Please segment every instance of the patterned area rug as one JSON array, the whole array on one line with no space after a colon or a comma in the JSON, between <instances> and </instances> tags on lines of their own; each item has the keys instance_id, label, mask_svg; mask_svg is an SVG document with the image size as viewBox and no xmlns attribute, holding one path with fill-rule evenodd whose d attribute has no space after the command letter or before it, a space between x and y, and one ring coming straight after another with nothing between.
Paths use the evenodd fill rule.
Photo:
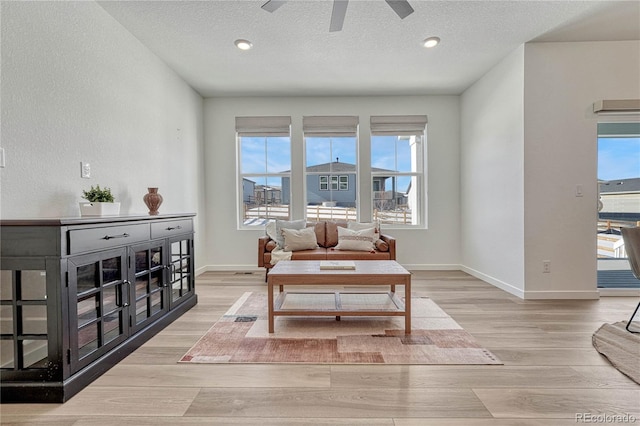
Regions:
<instances>
[{"instance_id":1,"label":"patterned area rug","mask_svg":"<svg viewBox=\"0 0 640 426\"><path fill-rule=\"evenodd\" d=\"M404 335L404 317L341 317L340 322L333 317L275 317L275 333L268 334L267 294L247 292L243 295L179 361L195 363L244 363L385 364L503 364L492 353L482 347L430 298L422 297L412 298L412 335ZM331 296L307 295L288 295L283 308L293 308L302 303L314 303L314 308L330 302ZM371 304L378 302L368 295L350 303Z\"/></svg>"},{"instance_id":2,"label":"patterned area rug","mask_svg":"<svg viewBox=\"0 0 640 426\"><path fill-rule=\"evenodd\" d=\"M626 331L626 322L618 322L613 324L603 324L593 335L592 342L597 351L606 357L616 369L629 377L640 385L640 334L636 334Z\"/></svg>"}]
</instances>

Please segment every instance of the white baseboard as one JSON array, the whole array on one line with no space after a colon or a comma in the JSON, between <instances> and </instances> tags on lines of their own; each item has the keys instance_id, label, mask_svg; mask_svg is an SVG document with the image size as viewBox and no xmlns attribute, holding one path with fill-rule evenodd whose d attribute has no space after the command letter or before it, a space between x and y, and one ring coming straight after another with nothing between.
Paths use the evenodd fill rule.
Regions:
<instances>
[{"instance_id":1,"label":"white baseboard","mask_svg":"<svg viewBox=\"0 0 640 426\"><path fill-rule=\"evenodd\" d=\"M518 297L524 300L525 296L523 290L489 275L483 273L467 266L461 265L461 270L475 277Z\"/></svg>"},{"instance_id":2,"label":"white baseboard","mask_svg":"<svg viewBox=\"0 0 640 426\"><path fill-rule=\"evenodd\" d=\"M594 290L595 291L525 291L525 295L524 299L529 300L553 300L551 299L560 300L588 300L599 299L600 295L598 291Z\"/></svg>"},{"instance_id":3,"label":"white baseboard","mask_svg":"<svg viewBox=\"0 0 640 426\"><path fill-rule=\"evenodd\" d=\"M609 297L613 296L624 297L640 297L640 290L636 289L619 289L613 288L607 289L603 288L598 290L600 296Z\"/></svg>"},{"instance_id":4,"label":"white baseboard","mask_svg":"<svg viewBox=\"0 0 640 426\"><path fill-rule=\"evenodd\" d=\"M461 265L457 264L402 264L403 267L409 271L414 270L418 271L419 270L426 270L424 271L433 270L446 270L461 271Z\"/></svg>"},{"instance_id":5,"label":"white baseboard","mask_svg":"<svg viewBox=\"0 0 640 426\"><path fill-rule=\"evenodd\" d=\"M258 267L254 265L206 265L196 269L196 276L206 272L240 272L249 271L253 272L260 271L264 271L264 268Z\"/></svg>"}]
</instances>

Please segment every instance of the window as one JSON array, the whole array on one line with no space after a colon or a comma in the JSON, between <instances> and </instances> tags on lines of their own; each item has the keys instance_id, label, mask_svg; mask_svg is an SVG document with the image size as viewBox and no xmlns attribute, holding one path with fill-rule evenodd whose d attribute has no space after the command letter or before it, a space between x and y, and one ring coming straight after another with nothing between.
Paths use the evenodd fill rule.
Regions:
<instances>
[{"instance_id":1,"label":"window","mask_svg":"<svg viewBox=\"0 0 640 426\"><path fill-rule=\"evenodd\" d=\"M356 220L357 193L356 189L357 169L357 135L358 117L352 116L333 117L329 116L314 116L312 117L303 117L303 126L305 145L306 216L309 221L330 219L345 220Z\"/></svg>"},{"instance_id":2,"label":"window","mask_svg":"<svg viewBox=\"0 0 640 426\"><path fill-rule=\"evenodd\" d=\"M329 190L328 181L329 176L319 176L319 189L322 190Z\"/></svg>"},{"instance_id":3,"label":"window","mask_svg":"<svg viewBox=\"0 0 640 426\"><path fill-rule=\"evenodd\" d=\"M425 128L427 121L427 117L422 115L412 116L371 116L371 152L372 194L373 216L375 220L388 224L422 226L426 225L425 211L426 195L424 179L424 151Z\"/></svg>"},{"instance_id":4,"label":"window","mask_svg":"<svg viewBox=\"0 0 640 426\"><path fill-rule=\"evenodd\" d=\"M263 226L268 221L276 218L287 219L290 215L290 183L291 158L290 117L236 117L236 128L238 149L239 181L238 195L239 227Z\"/></svg>"},{"instance_id":5,"label":"window","mask_svg":"<svg viewBox=\"0 0 640 426\"><path fill-rule=\"evenodd\" d=\"M324 176L319 176L319 190L324 191L330 191L328 190L337 191L349 191L349 175L331 176ZM329 188L329 182L331 182L331 188Z\"/></svg>"},{"instance_id":6,"label":"window","mask_svg":"<svg viewBox=\"0 0 640 426\"><path fill-rule=\"evenodd\" d=\"M348 176L339 176L339 188L337 188L341 191L346 191L349 189L348 180Z\"/></svg>"}]
</instances>

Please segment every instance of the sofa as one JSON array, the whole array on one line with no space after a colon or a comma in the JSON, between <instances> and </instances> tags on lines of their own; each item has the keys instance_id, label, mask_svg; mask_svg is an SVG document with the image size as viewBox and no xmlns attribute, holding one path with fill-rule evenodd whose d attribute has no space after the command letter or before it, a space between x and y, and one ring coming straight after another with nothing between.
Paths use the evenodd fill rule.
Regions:
<instances>
[{"instance_id":1,"label":"sofa","mask_svg":"<svg viewBox=\"0 0 640 426\"><path fill-rule=\"evenodd\" d=\"M369 251L357 250L347 250L335 249L339 242L339 234L338 227L346 228L350 226L347 222L335 221L306 222L306 228L312 228L315 234L318 248L291 251L291 260L396 260L396 240L391 236L376 232L377 238L374 243L373 249ZM266 235L258 238L258 266L266 268L265 280L270 268L274 266L272 262L272 252L277 248L277 244L271 236Z\"/></svg>"}]
</instances>

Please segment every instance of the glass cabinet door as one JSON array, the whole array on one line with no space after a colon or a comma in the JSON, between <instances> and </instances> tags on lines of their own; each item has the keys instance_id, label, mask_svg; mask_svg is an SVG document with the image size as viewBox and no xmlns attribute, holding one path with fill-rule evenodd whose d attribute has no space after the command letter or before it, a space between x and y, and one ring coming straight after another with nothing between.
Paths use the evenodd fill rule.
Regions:
<instances>
[{"instance_id":1,"label":"glass cabinet door","mask_svg":"<svg viewBox=\"0 0 640 426\"><path fill-rule=\"evenodd\" d=\"M164 245L166 241L162 241L131 247L131 276L134 277L131 296L135 304L135 309L132 313L133 317L132 324L134 332L154 321L159 316L167 312L169 308L165 253Z\"/></svg>"},{"instance_id":2,"label":"glass cabinet door","mask_svg":"<svg viewBox=\"0 0 640 426\"><path fill-rule=\"evenodd\" d=\"M55 360L61 358L55 352L55 347L50 348L48 330L50 321L48 317L47 282L48 272L44 261L20 261L8 260L3 262L0 274L0 367L3 379L11 379L17 371L23 379L27 375L40 379L56 373L47 373L46 369L52 366ZM50 276L54 274L49 271Z\"/></svg>"},{"instance_id":3,"label":"glass cabinet door","mask_svg":"<svg viewBox=\"0 0 640 426\"><path fill-rule=\"evenodd\" d=\"M127 263L126 248L70 258L68 263L70 288L69 292L71 369L75 371L87 365L124 340L129 334L130 283L127 279Z\"/></svg>"},{"instance_id":4,"label":"glass cabinet door","mask_svg":"<svg viewBox=\"0 0 640 426\"><path fill-rule=\"evenodd\" d=\"M180 303L193 294L195 290L193 284L194 269L193 260L193 239L191 236L187 237L174 237L169 240L169 257L170 261L169 265L169 269L171 292L171 305L175 306Z\"/></svg>"}]
</instances>

